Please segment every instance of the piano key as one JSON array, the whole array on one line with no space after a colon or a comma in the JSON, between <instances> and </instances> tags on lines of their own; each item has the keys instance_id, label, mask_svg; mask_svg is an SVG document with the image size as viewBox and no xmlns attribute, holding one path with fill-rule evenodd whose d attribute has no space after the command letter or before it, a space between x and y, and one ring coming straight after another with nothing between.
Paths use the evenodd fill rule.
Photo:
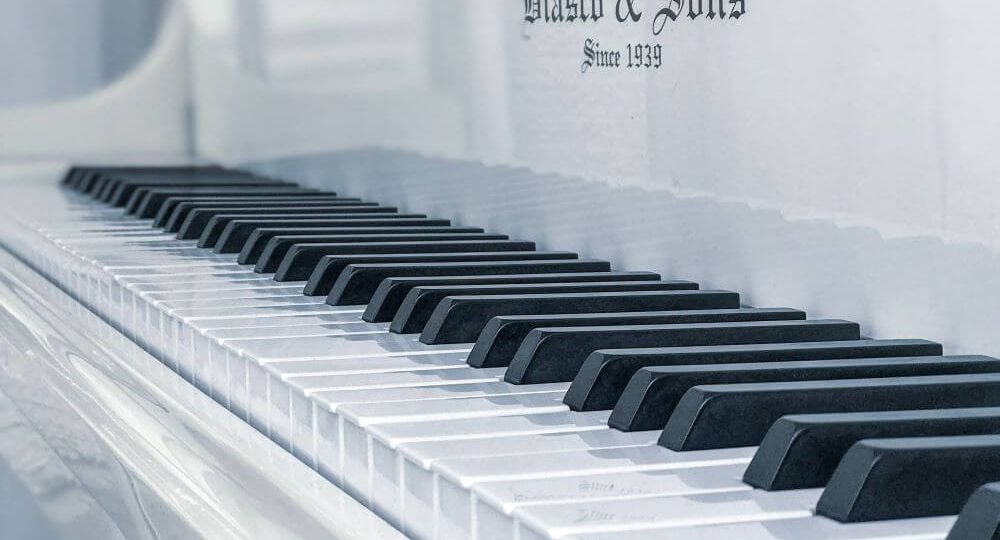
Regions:
<instances>
[{"instance_id":1,"label":"piano key","mask_svg":"<svg viewBox=\"0 0 1000 540\"><path fill-rule=\"evenodd\" d=\"M448 221L428 221L424 214L416 214L380 213L372 214L366 213L347 214L331 214L327 213L299 214L293 216L276 214L266 215L236 215L220 214L213 217L199 236L198 247L213 248L218 242L229 223L233 221L252 221L267 218L278 220L285 220L293 218L337 220L327 222L339 226L345 226L369 227L389 223L395 226L401 226L419 224L448 225Z\"/></svg>"},{"instance_id":2,"label":"piano key","mask_svg":"<svg viewBox=\"0 0 1000 540\"><path fill-rule=\"evenodd\" d=\"M695 450L759 444L768 428L781 416L792 414L979 407L1000 405L1000 374L976 374L969 375L918 376L871 379L708 385L694 387L683 396L665 426L660 444L675 450Z\"/></svg>"},{"instance_id":3,"label":"piano key","mask_svg":"<svg viewBox=\"0 0 1000 540\"><path fill-rule=\"evenodd\" d=\"M428 354L386 356L379 355L367 357L344 359L310 359L276 358L266 364L267 369L282 380L297 377L336 374L375 374L405 371L410 372L425 370L453 369L463 367L464 350L455 352ZM274 328L264 326L261 321L253 321L268 332Z\"/></svg>"},{"instance_id":4,"label":"piano key","mask_svg":"<svg viewBox=\"0 0 1000 540\"><path fill-rule=\"evenodd\" d=\"M227 227L214 248L219 253L239 253L238 260L241 264L255 264L270 240L275 237L314 237L326 236L331 237L385 235L468 234L486 234L482 228L474 227L404 227L358 228L353 229L308 227L292 228L259 228L254 230L247 236L242 238L229 232L233 231ZM502 239L508 239L508 235L494 235Z\"/></svg>"},{"instance_id":5,"label":"piano key","mask_svg":"<svg viewBox=\"0 0 1000 540\"><path fill-rule=\"evenodd\" d=\"M103 165L86 165L84 166L71 166L63 177L62 184L82 192L86 192L89 183L99 176L120 175L132 173L157 173L165 175L172 175L218 173L226 170L218 165L187 165L165 166L125 166Z\"/></svg>"},{"instance_id":6,"label":"piano key","mask_svg":"<svg viewBox=\"0 0 1000 540\"><path fill-rule=\"evenodd\" d=\"M316 300L298 293L286 295L259 295L251 297L228 299L214 299L210 303L200 299L190 300L165 300L152 303L156 308L164 310L168 314L179 313L186 313L190 315L208 311L216 311L220 309L234 310L238 309L243 310L260 307L304 305L316 305Z\"/></svg>"},{"instance_id":7,"label":"piano key","mask_svg":"<svg viewBox=\"0 0 1000 540\"><path fill-rule=\"evenodd\" d=\"M734 491L750 490L749 486L740 485L739 479L746 465L736 464L683 469L587 474L578 476L478 483L472 490L476 497L473 509L477 530L473 531L480 540L512 538L516 526L512 514L518 508L556 503L570 504L580 501L622 500L681 495L687 496Z\"/></svg>"},{"instance_id":8,"label":"piano key","mask_svg":"<svg viewBox=\"0 0 1000 540\"><path fill-rule=\"evenodd\" d=\"M890 377L963 374L1000 372L1000 360L987 357L954 357L944 356L870 359L824 360L751 364L736 364L642 368L629 381L616 405L609 421L611 426L624 431L662 428L686 390L699 385Z\"/></svg>"},{"instance_id":9,"label":"piano key","mask_svg":"<svg viewBox=\"0 0 1000 540\"><path fill-rule=\"evenodd\" d=\"M957 514L970 495L981 485L1000 480L1000 435L980 435L976 436L899 438L863 440L853 445L844 456L816 505L816 513L843 522L857 522L925 517Z\"/></svg>"},{"instance_id":10,"label":"piano key","mask_svg":"<svg viewBox=\"0 0 1000 540\"><path fill-rule=\"evenodd\" d=\"M352 264L345 268L335 282L326 300L333 305L350 305L370 302L375 292L383 281L390 278L411 278L503 276L548 274L591 273L610 273L610 262L597 260L511 260L505 261L433 263L371 264Z\"/></svg>"},{"instance_id":11,"label":"piano key","mask_svg":"<svg viewBox=\"0 0 1000 540\"><path fill-rule=\"evenodd\" d=\"M337 407L337 433L326 433L327 439L339 438L341 473L345 489L355 495L362 495L368 487L368 456L371 442L367 430L374 425L401 422L432 422L458 418L485 418L566 411L560 400L563 391L559 391L480 397L473 397L424 401L418 411L410 402L349 403ZM317 396L317 400L326 411L326 406L322 396Z\"/></svg>"},{"instance_id":12,"label":"piano key","mask_svg":"<svg viewBox=\"0 0 1000 540\"><path fill-rule=\"evenodd\" d=\"M451 221L444 219L436 219L425 217L415 217L423 214L380 214L366 218L356 216L317 216L306 214L288 217L272 216L242 216L237 219L227 220L221 232L212 231L212 236L216 238L216 244L221 244L223 238L247 238L256 229L264 227L307 227L356 228L397 227L444 227L451 225ZM201 247L216 247L213 245ZM215 224L208 224L214 228Z\"/></svg>"},{"instance_id":13,"label":"piano key","mask_svg":"<svg viewBox=\"0 0 1000 540\"><path fill-rule=\"evenodd\" d=\"M591 353L584 362L567 393L566 402L572 410L599 410L613 407L620 396L619 388L623 388L638 370L643 367L725 363L749 363L852 358L873 358L923 356L940 356L943 352L940 344L923 340L855 340L805 343L786 343L700 347L682 347L604 350Z\"/></svg>"},{"instance_id":14,"label":"piano key","mask_svg":"<svg viewBox=\"0 0 1000 540\"><path fill-rule=\"evenodd\" d=\"M434 402L479 398L494 400L506 397L548 396L565 390L565 385L538 385L528 391L499 382L502 373L489 370L474 370L444 366L434 369L353 374L349 372L352 362L339 359L336 363L341 372L312 375L282 376L287 388L293 397L293 408L301 414L294 411L282 412L281 416L289 416L300 428L291 430L293 441L296 433L308 434L315 423L308 398L323 404L330 414L337 414L342 406L349 404L409 404L415 408L426 409ZM282 363L267 368L272 373L281 371ZM279 395L276 402L283 405L287 399ZM275 397L275 386L271 384L271 398ZM545 397L546 404L552 401ZM436 425L439 421L428 423Z\"/></svg>"},{"instance_id":15,"label":"piano key","mask_svg":"<svg viewBox=\"0 0 1000 540\"><path fill-rule=\"evenodd\" d=\"M471 285L548 284L619 281L660 281L659 274L648 272L593 272L583 273L488 275L441 276L431 277L396 277L386 278L373 293L369 301L363 318L371 322L389 322L402 304L407 294L415 287ZM697 284L692 284L691 289L697 289Z\"/></svg>"},{"instance_id":16,"label":"piano key","mask_svg":"<svg viewBox=\"0 0 1000 540\"><path fill-rule=\"evenodd\" d=\"M295 359L339 359L356 358L381 355L398 355L433 354L445 352L467 352L467 347L449 345L441 346L424 346L407 336L385 333L354 339L347 337L296 338L230 343L231 347L249 358L262 364L274 361L287 361ZM231 317L240 311L222 308L213 312L191 310L187 313L181 312L177 316L195 320L206 317L218 317L227 316ZM257 308L255 312L265 313L269 309L275 311L281 308ZM319 313L329 314L334 312L317 309Z\"/></svg>"},{"instance_id":17,"label":"piano key","mask_svg":"<svg viewBox=\"0 0 1000 540\"><path fill-rule=\"evenodd\" d=\"M548 435L510 435L498 438L485 438L442 441L437 440L404 442L395 448L385 444L376 444L373 448L369 466L371 470L369 486L364 494L378 513L394 524L400 523L404 510L402 491L409 483L425 482L434 461L445 457L507 455L512 453L539 454L551 452L594 451L609 448L624 448L634 446L647 446L655 439L656 433L625 433L608 430L599 431ZM729 479L730 489L751 489L739 482L738 474ZM412 471L412 467L422 467L420 477ZM397 451L407 454L405 461L398 458ZM410 478L406 478L403 472L409 466L411 470Z\"/></svg>"},{"instance_id":18,"label":"piano key","mask_svg":"<svg viewBox=\"0 0 1000 540\"><path fill-rule=\"evenodd\" d=\"M306 192L297 196L273 197L215 198L186 199L175 197L171 197L165 200L153 220L154 227L163 227L166 232L178 232L193 211L237 213L256 209L271 208L348 207L355 208L379 208L378 203L364 202L355 198L345 199L334 196Z\"/></svg>"},{"instance_id":19,"label":"piano key","mask_svg":"<svg viewBox=\"0 0 1000 540\"><path fill-rule=\"evenodd\" d=\"M181 170L163 171L149 169L145 170L133 169L99 173L97 182L90 189L88 194L98 199L109 197L118 189L124 186L133 187L140 187L154 185L179 185L183 186L194 185L221 180L244 180L251 181L262 179L244 171L220 168L210 169L182 171Z\"/></svg>"},{"instance_id":20,"label":"piano key","mask_svg":"<svg viewBox=\"0 0 1000 540\"><path fill-rule=\"evenodd\" d=\"M187 192L197 194L226 191L233 193L272 191L280 193L286 193L317 192L317 190L299 187L293 184L277 181L260 180L251 182L214 182L202 183L185 187L137 187L128 199L121 199L119 204L111 204L115 207L123 207L127 215L134 215L140 218L149 219L155 216L161 204L166 198Z\"/></svg>"},{"instance_id":21,"label":"piano key","mask_svg":"<svg viewBox=\"0 0 1000 540\"><path fill-rule=\"evenodd\" d=\"M692 324L554 328L538 328L529 332L511 361L504 380L516 384L532 384L546 382L571 381L592 351L606 348L673 347L789 342L834 341L860 339L860 329L857 323L839 320L808 320L804 321L756 321Z\"/></svg>"},{"instance_id":22,"label":"piano key","mask_svg":"<svg viewBox=\"0 0 1000 540\"><path fill-rule=\"evenodd\" d=\"M697 309L734 309L739 307L739 294L727 291L708 291L602 292L598 293L474 296L454 296L443 299L434 310L420 337L421 342L429 344L474 342L491 317L504 315L526 315L549 314L652 311Z\"/></svg>"},{"instance_id":23,"label":"piano key","mask_svg":"<svg viewBox=\"0 0 1000 540\"><path fill-rule=\"evenodd\" d=\"M115 207L122 207L140 192L144 193L163 188L188 187L206 188L211 187L219 187L289 186L298 187L290 183L273 179L251 176L244 173L229 171L219 173L213 173L185 178L136 178L134 174L127 177L113 177L106 183L98 197L100 201Z\"/></svg>"},{"instance_id":24,"label":"piano key","mask_svg":"<svg viewBox=\"0 0 1000 540\"><path fill-rule=\"evenodd\" d=\"M213 197L238 196L243 197L263 197L316 195L322 193L316 190L302 188L292 185L256 186L240 187L195 187L159 188L154 191L144 190L140 193L135 193L123 207L126 215L142 219L151 219L155 217L164 203L172 198Z\"/></svg>"},{"instance_id":25,"label":"piano key","mask_svg":"<svg viewBox=\"0 0 1000 540\"><path fill-rule=\"evenodd\" d=\"M371 255L327 256L322 258L309 277L303 293L312 296L328 296L341 273L350 265L383 263L387 264L424 263L475 262L576 260L578 254L569 252L513 251L501 252L427 253ZM280 282L278 274L274 278Z\"/></svg>"},{"instance_id":26,"label":"piano key","mask_svg":"<svg viewBox=\"0 0 1000 540\"><path fill-rule=\"evenodd\" d=\"M633 531L595 532L582 532L571 536L575 540L644 540L668 537L672 540L731 540L736 537L742 540L793 540L805 538L831 540L942 540L954 521L953 517L922 518L907 520L845 524L820 516L805 517L729 524L658 528L659 527L643 528L637 525Z\"/></svg>"},{"instance_id":27,"label":"piano key","mask_svg":"<svg viewBox=\"0 0 1000 540\"><path fill-rule=\"evenodd\" d=\"M139 288L145 290L169 291L180 285L187 289L217 288L221 285L226 285L234 284L252 286L266 283L291 286L291 283L280 284L274 283L270 277L260 275L249 270L239 270L234 272L222 272L191 275L186 274L182 275L164 274L144 275L128 277L119 276L115 279L130 288ZM246 268L240 266L236 268Z\"/></svg>"},{"instance_id":28,"label":"piano key","mask_svg":"<svg viewBox=\"0 0 1000 540\"><path fill-rule=\"evenodd\" d=\"M248 317L237 315L230 317L205 318L201 316L197 321L197 330L208 335L213 330L223 328L271 328L304 325L320 323L348 323L357 322L360 308L332 312L324 309L321 304L309 305L311 312L302 312L303 308L298 308L298 312L284 313L270 313L268 317Z\"/></svg>"},{"instance_id":29,"label":"piano key","mask_svg":"<svg viewBox=\"0 0 1000 540\"><path fill-rule=\"evenodd\" d=\"M456 457L440 459L432 464L433 474L430 487L408 482L412 476L407 476L406 490L419 494L419 498L408 493L404 506L407 518L405 524L408 533L421 531L419 514L412 514L410 509L421 510L422 505L416 503L429 495L439 511L437 526L444 537L459 537L471 531L470 517L473 509L471 489L486 483L565 478L601 474L616 474L658 471L684 470L731 465L745 465L753 454L753 448L736 448L699 452L675 452L653 445L597 450L487 456L471 458ZM810 501L819 497L819 489L807 500L798 499L807 507ZM741 490L745 493L754 493L748 490ZM412 475L414 481L420 476Z\"/></svg>"},{"instance_id":30,"label":"piano key","mask_svg":"<svg viewBox=\"0 0 1000 540\"><path fill-rule=\"evenodd\" d=\"M543 504L521 508L514 512L518 528L517 537L522 539L545 538L564 538L586 532L599 532L616 533L639 529L669 529L675 527L716 526L721 524L756 523L794 518L809 518L812 514L811 508L820 495L820 489L789 492L736 491L687 496L670 496L604 501L583 501L570 504Z\"/></svg>"},{"instance_id":31,"label":"piano key","mask_svg":"<svg viewBox=\"0 0 1000 540\"><path fill-rule=\"evenodd\" d=\"M382 433L387 440L394 438L416 440L422 440L427 428L436 428L439 440L451 439L512 435L534 435L578 432L598 429L606 430L606 413L592 413L580 414L561 411L511 416L457 418L432 422L416 422L390 423L372 427L371 432ZM340 419L336 412L337 406L332 403L328 406L316 408L317 442L316 451L319 466L328 477L340 479L341 466L339 437ZM421 464L417 467L424 486L429 488L431 472ZM426 356L413 359L422 360L435 357Z\"/></svg>"},{"instance_id":32,"label":"piano key","mask_svg":"<svg viewBox=\"0 0 1000 540\"><path fill-rule=\"evenodd\" d=\"M689 495L727 491L738 491L752 489L739 481L747 465L741 464L629 472L596 473L550 478L524 478L478 483L472 489L477 498L476 513L481 516L491 510L498 511L508 516L517 508L541 504L640 498L670 495ZM592 434L584 432L573 436L580 437ZM508 526L514 526L512 519Z\"/></svg>"},{"instance_id":33,"label":"piano key","mask_svg":"<svg viewBox=\"0 0 1000 540\"><path fill-rule=\"evenodd\" d=\"M972 494L963 507L953 527L948 535L946 540L991 540L997 538L1000 533L1000 483L989 483L980 487Z\"/></svg>"},{"instance_id":34,"label":"piano key","mask_svg":"<svg viewBox=\"0 0 1000 540\"><path fill-rule=\"evenodd\" d=\"M313 246L328 244L361 243L398 243L462 241L509 241L509 236L483 233L422 233L410 234L312 235L274 236L268 241L255 261L255 270L265 273L275 273L284 257L292 247L299 244Z\"/></svg>"},{"instance_id":35,"label":"piano key","mask_svg":"<svg viewBox=\"0 0 1000 540\"><path fill-rule=\"evenodd\" d=\"M677 324L763 320L805 320L806 315L803 311L785 308L740 308L736 309L609 313L595 313L540 315L519 315L494 317L487 323L473 347L468 360L469 364L478 367L496 367L508 364L523 340L532 329L544 327L611 326L620 325ZM370 303L366 313L373 307Z\"/></svg>"},{"instance_id":36,"label":"piano key","mask_svg":"<svg viewBox=\"0 0 1000 540\"><path fill-rule=\"evenodd\" d=\"M826 484L839 462L850 446L862 439L993 434L1000 434L1000 408L985 407L969 409L943 409L802 415L780 417L769 429L751 463L744 478L747 483L760 489L779 490L820 487Z\"/></svg>"},{"instance_id":37,"label":"piano key","mask_svg":"<svg viewBox=\"0 0 1000 540\"><path fill-rule=\"evenodd\" d=\"M697 290L697 284L685 281L604 281L569 283L462 285L436 286L421 286L413 288L404 298L390 325L390 330L399 333L417 333L421 332L439 302L447 296L478 296L524 294L556 294L569 293L684 290Z\"/></svg>"},{"instance_id":38,"label":"piano key","mask_svg":"<svg viewBox=\"0 0 1000 540\"><path fill-rule=\"evenodd\" d=\"M459 240L457 241L425 242L367 243L295 243L288 247L287 252L279 260L277 254L266 256L267 249L255 267L255 271L268 273L268 268L274 268L275 279L279 281L300 280L308 278L323 258L329 256L354 255L363 255L372 256L400 254L416 254L494 252L531 252L535 250L534 242L503 240Z\"/></svg>"},{"instance_id":39,"label":"piano key","mask_svg":"<svg viewBox=\"0 0 1000 540\"><path fill-rule=\"evenodd\" d=\"M148 291L143 291L142 296L152 302L163 300L229 299L234 298L250 298L265 294L295 295L301 292L301 284L279 284L269 280L262 280L258 282L239 282L228 284L223 287L196 286L192 288L178 288L171 286L165 289L160 288Z\"/></svg>"},{"instance_id":40,"label":"piano key","mask_svg":"<svg viewBox=\"0 0 1000 540\"><path fill-rule=\"evenodd\" d=\"M219 248L220 252L228 253L240 249L252 238L261 238L252 236L259 230L302 229L338 229L330 234L336 234L343 229L357 229L357 234L379 233L382 228L386 233L397 232L406 232L400 228L422 228L426 227L443 228L450 228L450 220L425 218L419 218L400 220L395 217L391 219L374 219L370 220L313 218L234 220L227 223L213 248Z\"/></svg>"},{"instance_id":41,"label":"piano key","mask_svg":"<svg viewBox=\"0 0 1000 540\"><path fill-rule=\"evenodd\" d=\"M347 205L327 204L301 204L292 206L281 204L258 205L246 208L209 207L197 208L190 210L177 229L178 239L199 239L214 217L223 215L233 219L242 216L270 216L291 217L299 215L324 215L332 218L342 214L355 215L364 213L368 217L381 217L380 214L398 214L398 210L394 207L373 206L367 203ZM199 247L211 247L215 245L213 241Z\"/></svg>"},{"instance_id":42,"label":"piano key","mask_svg":"<svg viewBox=\"0 0 1000 540\"><path fill-rule=\"evenodd\" d=\"M228 222L239 219L257 219L262 218L285 219L300 217L305 219L319 218L349 220L372 219L385 219L394 220L427 218L422 214L398 214L395 208L355 206L329 207L298 208L266 208L238 210L224 210L212 212L191 211L178 230L176 238L184 240L198 239L198 247L213 248Z\"/></svg>"},{"instance_id":43,"label":"piano key","mask_svg":"<svg viewBox=\"0 0 1000 540\"><path fill-rule=\"evenodd\" d=\"M206 335L224 344L232 340L250 340L273 339L276 330L280 330L280 337L320 337L377 333L385 333L387 329L385 323L365 323L353 321L333 321L329 322L299 322L298 324L275 327L265 327L270 335L262 336L262 327L251 327L225 328L206 331ZM320 317L311 317L312 320Z\"/></svg>"}]
</instances>

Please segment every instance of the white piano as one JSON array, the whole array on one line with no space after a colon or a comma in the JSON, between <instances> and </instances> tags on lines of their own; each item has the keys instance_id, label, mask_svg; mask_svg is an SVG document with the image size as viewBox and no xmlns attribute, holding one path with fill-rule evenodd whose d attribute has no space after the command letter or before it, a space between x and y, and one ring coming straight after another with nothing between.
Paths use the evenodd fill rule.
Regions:
<instances>
[{"instance_id":1,"label":"white piano","mask_svg":"<svg viewBox=\"0 0 1000 540\"><path fill-rule=\"evenodd\" d=\"M156 33L133 32L140 49L110 76L80 79L76 92L0 103L0 537L13 538L676 539L1000 539L1000 213L1000 72L995 1L822 3L814 0L349 0L166 0L128 7L96 1L106 25L96 38L85 6L48 12L66 40L87 33L108 51L124 38L107 30L142 18ZM37 23L47 7L5 8Z\"/></svg>"}]
</instances>

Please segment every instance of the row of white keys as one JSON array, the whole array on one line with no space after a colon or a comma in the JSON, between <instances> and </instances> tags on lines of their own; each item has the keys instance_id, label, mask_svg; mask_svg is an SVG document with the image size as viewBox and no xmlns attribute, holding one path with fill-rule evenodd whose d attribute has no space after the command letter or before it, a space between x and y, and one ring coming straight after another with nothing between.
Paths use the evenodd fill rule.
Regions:
<instances>
[{"instance_id":1,"label":"row of white keys","mask_svg":"<svg viewBox=\"0 0 1000 540\"><path fill-rule=\"evenodd\" d=\"M464 418L470 416L481 422L499 415L522 415L526 412L547 413L566 410L561 400L565 385L550 393L520 395L508 404L508 408L497 407L503 402L495 398L454 402L433 403L431 407L421 407L419 417L414 417L410 402L396 403L349 403L341 408L335 432L341 440L331 446L340 448L339 467L345 486L361 498L372 498L372 479L377 468L369 456L384 456L388 454L383 450L377 451L375 441L367 436L364 429L371 425L406 425L421 420L417 425L436 425L428 419ZM262 358L267 358L268 351L288 352L287 344L277 340L255 340L265 345ZM298 349L307 353L317 350L318 343L311 343ZM329 407L331 413L335 413L339 402L332 402ZM269 401L278 402L283 400L271 398L272 387L268 387ZM259 355L256 362L248 362L248 365L261 365ZM512 387L517 391L523 391L531 387ZM431 498L440 500L440 493L434 493ZM272 437L282 439L282 434L272 433ZM377 400L386 399L384 395L371 397ZM627 444L623 441L611 441L611 444ZM382 510L386 512L388 504L382 504ZM336 390L333 396L318 395L336 399ZM332 384L328 375L326 385ZM352 415L352 408L360 409ZM293 353L291 358L300 358ZM552 451L560 451L556 446ZM283 360L290 357L282 355Z\"/></svg>"},{"instance_id":2,"label":"row of white keys","mask_svg":"<svg viewBox=\"0 0 1000 540\"><path fill-rule=\"evenodd\" d=\"M680 462L667 458L671 451L652 445L653 433L626 434L605 428L558 435L518 435L508 427L501 438L490 433L490 422L523 421L557 415L576 417L581 413L567 413L561 403L562 386L538 401L525 392L532 387L488 388L488 381L461 383L460 367L449 365L444 370L428 369L427 377L440 377L440 383L430 387L433 379L397 371L392 377L368 372L364 381L343 372L314 371L306 377L266 375L270 397L272 379L286 381L303 395L326 401L332 414L339 409L340 467L348 486L360 496L370 498L381 512L394 514L418 537L554 537L624 533L629 530L650 531L734 522L787 523L810 518L815 490L782 494L755 493L739 481L739 471L751 454L714 451L704 458L692 453L678 454ZM249 364L286 366L314 362L313 371L334 362L362 360L362 356L349 355L320 360L309 351L340 341L316 340L293 349L290 357L276 355L290 346L284 341L301 335L231 339L232 346L247 340L264 343L262 348L241 350ZM225 303L225 308L180 314L182 323L197 326L199 314L208 320L226 319L229 310L257 310L255 305ZM580 490L615 477L618 487L637 496L581 497ZM485 385L480 391L518 396L516 412L497 398L470 398L477 385ZM471 421L482 427L482 439L470 431L447 433L440 426ZM431 428L420 436L398 437L393 429L402 427ZM511 496L521 504L513 504L501 494L518 486L529 491ZM383 494L423 492L424 496L399 496L398 506ZM428 508L442 518L423 531ZM374 339L375 347L400 343L399 339ZM420 350L418 343L404 356L411 361ZM404 474L417 466L430 475ZM430 407L412 407L413 400L426 400ZM417 488L429 484L430 492Z\"/></svg>"}]
</instances>

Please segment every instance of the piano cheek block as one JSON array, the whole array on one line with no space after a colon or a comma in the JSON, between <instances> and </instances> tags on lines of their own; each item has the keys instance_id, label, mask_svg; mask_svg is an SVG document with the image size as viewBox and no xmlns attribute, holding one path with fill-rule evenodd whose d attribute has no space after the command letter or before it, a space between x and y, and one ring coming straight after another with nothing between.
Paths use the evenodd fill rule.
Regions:
<instances>
[{"instance_id":1,"label":"piano cheek block","mask_svg":"<svg viewBox=\"0 0 1000 540\"><path fill-rule=\"evenodd\" d=\"M837 468L817 504L816 510L818 514L843 522L864 522L957 514L968 497L981 485L1000 479L1000 435L985 436L876 439L862 441L851 447Z\"/></svg>"}]
</instances>

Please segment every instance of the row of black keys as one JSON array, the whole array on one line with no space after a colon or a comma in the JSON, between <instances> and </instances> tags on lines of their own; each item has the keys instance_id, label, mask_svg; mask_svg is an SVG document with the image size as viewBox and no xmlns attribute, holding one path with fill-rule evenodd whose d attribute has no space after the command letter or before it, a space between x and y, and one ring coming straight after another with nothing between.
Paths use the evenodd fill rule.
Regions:
<instances>
[{"instance_id":1,"label":"row of black keys","mask_svg":"<svg viewBox=\"0 0 1000 540\"><path fill-rule=\"evenodd\" d=\"M1000 478L1000 360L981 356L942 356L941 345L921 340L862 340L858 324L839 320L807 321L799 310L741 308L736 292L698 290L697 283L664 280L650 272L612 272L607 261L579 260L574 253L534 251L534 244L428 217L216 167L136 168L73 168L64 184L163 229L221 253L239 253L238 260L282 281L308 280L304 294L323 295L334 305L367 304L363 320L390 323L391 332L421 333L420 340L429 344L475 342L467 362L474 367L507 367L505 379L514 384L572 381L564 401L575 411L611 409L610 426L623 430L664 429L659 443L675 451L761 445L744 478L750 485L771 490L827 486L817 511L846 522L955 513L976 485ZM961 523L984 527L983 516L1000 507L1000 490L988 485L969 507L986 508Z\"/></svg>"}]
</instances>

